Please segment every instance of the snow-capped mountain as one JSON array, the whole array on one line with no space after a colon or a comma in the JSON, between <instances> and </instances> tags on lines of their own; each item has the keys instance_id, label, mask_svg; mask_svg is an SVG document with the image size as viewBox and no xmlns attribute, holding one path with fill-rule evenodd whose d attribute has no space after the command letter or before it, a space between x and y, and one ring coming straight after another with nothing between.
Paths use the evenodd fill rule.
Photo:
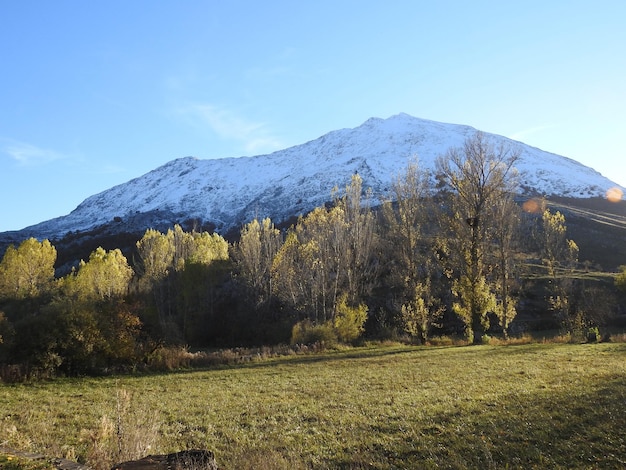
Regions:
<instances>
[{"instance_id":1,"label":"snow-capped mountain","mask_svg":"<svg viewBox=\"0 0 626 470\"><path fill-rule=\"evenodd\" d=\"M307 211L330 200L333 187L342 188L349 184L351 175L358 171L365 188L371 188L374 198L384 197L392 182L412 160L417 159L422 169L434 169L436 158L452 147L461 146L466 138L476 132L473 127L435 122L400 114L387 119L371 118L357 128L336 130L310 142L265 155L205 160L189 157L174 160L144 175L88 198L68 215L37 224L19 232L27 236L57 239L69 232L90 230L97 226L114 222L137 225L137 229L195 219L214 224L219 232L225 232L257 217L271 217L276 223ZM594 170L571 159L543 151L498 135L486 134L496 146L502 143L520 151L521 155L516 166L520 174L520 189L540 194L579 197L603 196L608 189L618 185Z\"/></svg>"}]
</instances>

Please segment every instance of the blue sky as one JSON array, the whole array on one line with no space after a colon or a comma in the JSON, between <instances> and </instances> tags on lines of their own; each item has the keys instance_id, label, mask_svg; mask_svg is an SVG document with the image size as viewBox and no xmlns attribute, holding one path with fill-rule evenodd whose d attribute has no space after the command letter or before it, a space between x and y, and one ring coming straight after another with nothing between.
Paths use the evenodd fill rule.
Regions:
<instances>
[{"instance_id":1,"label":"blue sky","mask_svg":"<svg viewBox=\"0 0 626 470\"><path fill-rule=\"evenodd\" d=\"M402 112L430 120L470 125L484 131L504 135L584 163L626 187L626 2L621 0L496 2L492 1L319 1L112 1L105 2L24 0L0 2L0 231L17 229L71 212L84 198L143 174L177 157L214 158L261 154L306 142L338 128L356 127L372 116L384 118Z\"/></svg>"}]
</instances>

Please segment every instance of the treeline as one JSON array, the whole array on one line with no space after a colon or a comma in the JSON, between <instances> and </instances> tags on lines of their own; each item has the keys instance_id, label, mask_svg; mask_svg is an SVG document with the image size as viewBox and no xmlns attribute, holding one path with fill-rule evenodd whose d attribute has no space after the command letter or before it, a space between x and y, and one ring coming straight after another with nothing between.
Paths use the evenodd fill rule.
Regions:
<instances>
[{"instance_id":1,"label":"treeline","mask_svg":"<svg viewBox=\"0 0 626 470\"><path fill-rule=\"evenodd\" d=\"M585 288L573 274L577 266L578 247L567 238L564 215L548 211L540 200L528 201L524 210L512 199L517 184L514 164L519 156L509 148L494 147L480 132L437 160L436 179L421 171L415 161L394 181L389 200L380 204L371 200L359 175L354 175L344 191L334 190L333 204L315 209L283 233L268 219L251 221L242 228L239 240L231 245L219 234L184 232L179 225L164 233L149 229L138 242L130 262L118 249L107 251L100 247L68 275L55 279L56 250L48 241L26 240L19 247L8 247L0 264L0 365L18 364L41 373L91 373L145 364L160 347L170 344L209 347L287 343L351 343L365 336L383 338L403 336L419 343L426 343L431 335L456 335L478 344L489 334L508 336L518 312L539 300L556 324L574 336L598 327L614 310L607 293ZM521 280L529 278L528 266L534 266L534 276L543 289L529 291Z\"/></svg>"}]
</instances>

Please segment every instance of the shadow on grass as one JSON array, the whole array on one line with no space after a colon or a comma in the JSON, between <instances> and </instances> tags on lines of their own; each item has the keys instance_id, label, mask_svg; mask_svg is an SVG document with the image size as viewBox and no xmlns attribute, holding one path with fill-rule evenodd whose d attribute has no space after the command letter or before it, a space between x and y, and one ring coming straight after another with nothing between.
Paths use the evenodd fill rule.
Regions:
<instances>
[{"instance_id":1,"label":"shadow on grass","mask_svg":"<svg viewBox=\"0 0 626 470\"><path fill-rule=\"evenodd\" d=\"M280 355L269 357L264 357L254 354L241 356L213 364L204 364L202 359L191 362L190 366L168 371L147 371L136 375L141 376L154 376L152 377L175 375L182 375L215 371L243 369L268 369L285 366L307 364L364 359L381 358L392 356L397 356L453 348L449 346L381 346L379 347L366 347L342 350L326 350L321 352L299 353Z\"/></svg>"},{"instance_id":2,"label":"shadow on grass","mask_svg":"<svg viewBox=\"0 0 626 470\"><path fill-rule=\"evenodd\" d=\"M268 369L296 365L367 359L386 358L396 356L410 355L427 358L439 353L452 354L456 357L467 355L475 356L477 352L487 355L499 354L528 354L530 350L536 350L538 354L543 350L564 346L560 343L524 343L520 344L486 345L454 345L432 346L412 346L408 345L392 346L358 347L352 349L338 350L325 350L320 352L298 353L265 357L254 355L242 355L229 360L206 365L202 359L192 362L189 367L163 371L147 371L138 376L157 376L183 375L215 371L243 369ZM626 353L626 344L622 348Z\"/></svg>"},{"instance_id":3,"label":"shadow on grass","mask_svg":"<svg viewBox=\"0 0 626 470\"><path fill-rule=\"evenodd\" d=\"M537 391L533 393L518 393L501 397L497 403L476 402L450 412L432 415L418 422L408 423L400 419L372 425L371 434L378 443L365 448L352 450L352 457L342 458L329 462L329 468L441 468L464 469L470 468L491 469L500 468L619 469L626 468L626 415L623 408L626 403L626 377L617 377L609 381L592 383L585 388L575 388L568 392ZM388 439L399 434L405 438Z\"/></svg>"}]
</instances>

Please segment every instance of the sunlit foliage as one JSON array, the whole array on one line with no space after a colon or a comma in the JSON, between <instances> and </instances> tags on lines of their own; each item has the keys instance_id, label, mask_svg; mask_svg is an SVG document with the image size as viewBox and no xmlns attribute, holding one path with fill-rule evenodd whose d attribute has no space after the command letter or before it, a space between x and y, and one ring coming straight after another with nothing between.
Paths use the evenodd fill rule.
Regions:
<instances>
[{"instance_id":1,"label":"sunlit foliage","mask_svg":"<svg viewBox=\"0 0 626 470\"><path fill-rule=\"evenodd\" d=\"M55 247L47 240L40 242L34 238L29 238L21 243L18 248L9 245L0 263L0 297L15 299L33 298L47 292L54 282L54 265L57 253Z\"/></svg>"}]
</instances>

